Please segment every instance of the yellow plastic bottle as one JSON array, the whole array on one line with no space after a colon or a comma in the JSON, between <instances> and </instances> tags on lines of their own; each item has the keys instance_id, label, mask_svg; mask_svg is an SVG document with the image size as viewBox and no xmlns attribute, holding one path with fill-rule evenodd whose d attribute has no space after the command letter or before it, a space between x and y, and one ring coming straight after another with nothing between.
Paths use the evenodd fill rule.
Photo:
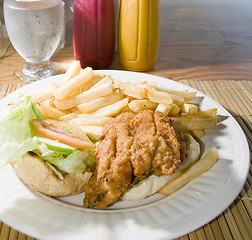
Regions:
<instances>
[{"instance_id":1,"label":"yellow plastic bottle","mask_svg":"<svg viewBox=\"0 0 252 240\"><path fill-rule=\"evenodd\" d=\"M119 59L121 64L125 69L135 71L147 71L153 68L156 62L158 54L160 33L160 0L121 0L119 22L119 34L118 39L119 55Z\"/></svg>"}]
</instances>

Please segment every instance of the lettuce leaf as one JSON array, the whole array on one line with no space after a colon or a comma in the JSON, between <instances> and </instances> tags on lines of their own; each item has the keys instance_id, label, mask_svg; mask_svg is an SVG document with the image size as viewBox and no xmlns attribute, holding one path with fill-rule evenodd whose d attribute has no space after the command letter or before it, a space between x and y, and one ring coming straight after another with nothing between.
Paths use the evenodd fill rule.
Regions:
<instances>
[{"instance_id":1,"label":"lettuce leaf","mask_svg":"<svg viewBox=\"0 0 252 240\"><path fill-rule=\"evenodd\" d=\"M31 96L26 96L20 95L18 104L14 105L9 112L5 118L0 120L0 167L1 167L13 160L19 160L25 152L34 150L38 145L36 138L33 139L34 133L30 121L35 118L44 119L45 117L34 105L31 100Z\"/></svg>"}]
</instances>

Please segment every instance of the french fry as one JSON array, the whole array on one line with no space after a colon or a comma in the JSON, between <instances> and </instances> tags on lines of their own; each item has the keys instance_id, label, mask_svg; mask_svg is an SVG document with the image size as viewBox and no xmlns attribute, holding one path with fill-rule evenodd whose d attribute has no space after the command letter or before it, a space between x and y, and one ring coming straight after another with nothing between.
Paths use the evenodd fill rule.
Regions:
<instances>
[{"instance_id":1,"label":"french fry","mask_svg":"<svg viewBox=\"0 0 252 240\"><path fill-rule=\"evenodd\" d=\"M160 91L153 88L151 89L146 89L147 96L150 101L158 103L163 103L168 105L172 105L173 103L173 99L171 95L169 93Z\"/></svg>"},{"instance_id":2,"label":"french fry","mask_svg":"<svg viewBox=\"0 0 252 240\"><path fill-rule=\"evenodd\" d=\"M180 117L172 117L170 118L173 124L173 127L178 130L183 130L187 131L190 130L207 129L211 129L215 127L217 123L217 119L215 118L206 118L192 117L182 116Z\"/></svg>"},{"instance_id":3,"label":"french fry","mask_svg":"<svg viewBox=\"0 0 252 240\"><path fill-rule=\"evenodd\" d=\"M32 97L32 101L33 103L37 103L37 102L41 103L48 99L53 97L54 95L54 93L52 92L47 92L49 93L45 93L34 95Z\"/></svg>"},{"instance_id":4,"label":"french fry","mask_svg":"<svg viewBox=\"0 0 252 240\"><path fill-rule=\"evenodd\" d=\"M163 91L169 93L169 94L178 96L178 97L186 99L188 101L193 100L195 98L196 94L196 92L190 92L187 90L180 91L180 90L167 89L161 88L157 88L157 90Z\"/></svg>"},{"instance_id":5,"label":"french fry","mask_svg":"<svg viewBox=\"0 0 252 240\"><path fill-rule=\"evenodd\" d=\"M115 84L115 88L119 88L123 94L128 95L126 96L132 97L138 99L142 99L146 98L146 93L144 88L140 87L137 85L132 83L126 82L121 82L114 80Z\"/></svg>"},{"instance_id":6,"label":"french fry","mask_svg":"<svg viewBox=\"0 0 252 240\"><path fill-rule=\"evenodd\" d=\"M86 82L77 89L67 96L65 99L61 100L54 100L60 103L58 103L59 108L61 106L62 109L64 109L64 105L70 105L69 100L70 101L73 101L70 99L75 99L76 96L81 93L90 89L91 88L100 81L101 81L102 77L103 78L105 77L101 75L95 75L90 81ZM69 107L65 107L65 109L70 109L70 106ZM73 106L71 107L73 107L77 104L72 104ZM65 101L67 102L64 102Z\"/></svg>"},{"instance_id":7,"label":"french fry","mask_svg":"<svg viewBox=\"0 0 252 240\"><path fill-rule=\"evenodd\" d=\"M176 104L173 104L168 115L170 116L174 116L174 117L179 115L180 109Z\"/></svg>"},{"instance_id":8,"label":"french fry","mask_svg":"<svg viewBox=\"0 0 252 240\"><path fill-rule=\"evenodd\" d=\"M173 104L175 104L180 107L183 103L184 104L185 101L184 98L179 97L174 95L171 95L173 99Z\"/></svg>"},{"instance_id":9,"label":"french fry","mask_svg":"<svg viewBox=\"0 0 252 240\"><path fill-rule=\"evenodd\" d=\"M97 87L106 83L110 83L113 84L113 81L111 77L110 76L106 76L103 78L94 85L91 87L91 89Z\"/></svg>"},{"instance_id":10,"label":"french fry","mask_svg":"<svg viewBox=\"0 0 252 240\"><path fill-rule=\"evenodd\" d=\"M196 178L209 169L215 164L218 159L218 152L217 148L212 148L207 154L193 165L187 169L180 175L172 181L170 182L162 188L160 189L158 193L166 195L169 195L175 192Z\"/></svg>"},{"instance_id":11,"label":"french fry","mask_svg":"<svg viewBox=\"0 0 252 240\"><path fill-rule=\"evenodd\" d=\"M77 95L78 94L85 91L90 89L92 87L97 83L103 79L105 77L102 75L95 75L90 81L86 82L82 85L81 86L78 90L78 91Z\"/></svg>"},{"instance_id":12,"label":"french fry","mask_svg":"<svg viewBox=\"0 0 252 240\"><path fill-rule=\"evenodd\" d=\"M197 138L198 139L202 138L205 134L205 131L203 129L200 129L196 130L192 130L190 131L193 137Z\"/></svg>"},{"instance_id":13,"label":"french fry","mask_svg":"<svg viewBox=\"0 0 252 240\"><path fill-rule=\"evenodd\" d=\"M112 94L114 91L114 89L113 84L109 83L105 83L105 84L95 87L97 88L92 88L79 94L80 95L76 96L76 101L77 105L91 101L99 98L102 97Z\"/></svg>"},{"instance_id":14,"label":"french fry","mask_svg":"<svg viewBox=\"0 0 252 240\"><path fill-rule=\"evenodd\" d=\"M74 111L74 112L64 115L60 117L59 118L60 121L68 121L72 120L72 119L77 117L80 113L78 111Z\"/></svg>"},{"instance_id":15,"label":"french fry","mask_svg":"<svg viewBox=\"0 0 252 240\"><path fill-rule=\"evenodd\" d=\"M87 134L97 139L99 139L100 135L101 136L103 128L102 126L78 126L79 128Z\"/></svg>"},{"instance_id":16,"label":"french fry","mask_svg":"<svg viewBox=\"0 0 252 240\"><path fill-rule=\"evenodd\" d=\"M192 115L187 115L184 117L192 117L207 118L215 118L217 114L217 110L215 107L214 109L210 109L202 111L200 111Z\"/></svg>"},{"instance_id":17,"label":"french fry","mask_svg":"<svg viewBox=\"0 0 252 240\"><path fill-rule=\"evenodd\" d=\"M46 99L43 103L42 101L42 105L50 106L54 108L55 108L55 106L53 102L52 98L50 98Z\"/></svg>"},{"instance_id":18,"label":"french fry","mask_svg":"<svg viewBox=\"0 0 252 240\"><path fill-rule=\"evenodd\" d=\"M82 114L77 117L78 118L74 118L68 122L73 123L80 126L93 126L91 125L99 126L103 126L109 122L114 118L110 117L103 117L99 116L99 117L89 114Z\"/></svg>"},{"instance_id":19,"label":"french fry","mask_svg":"<svg viewBox=\"0 0 252 240\"><path fill-rule=\"evenodd\" d=\"M61 85L63 85L71 79L76 76L80 73L81 67L80 61L77 60L72 62L71 63L68 68L63 77L62 82L61 80Z\"/></svg>"},{"instance_id":20,"label":"french fry","mask_svg":"<svg viewBox=\"0 0 252 240\"><path fill-rule=\"evenodd\" d=\"M138 113L141 111L146 110L155 110L158 104L145 99L141 100L135 100L131 101L128 105L130 109L132 109L133 112Z\"/></svg>"},{"instance_id":21,"label":"french fry","mask_svg":"<svg viewBox=\"0 0 252 240\"><path fill-rule=\"evenodd\" d=\"M121 111L117 114L128 112L132 112L134 111L130 108L129 107L127 104L122 110L121 108ZM115 117L117 116L116 114Z\"/></svg>"},{"instance_id":22,"label":"french fry","mask_svg":"<svg viewBox=\"0 0 252 240\"><path fill-rule=\"evenodd\" d=\"M47 104L37 103L36 106L47 118L52 119L56 119L56 120L63 116L67 114L67 112L65 112L58 110L58 109L51 106L45 105Z\"/></svg>"},{"instance_id":23,"label":"french fry","mask_svg":"<svg viewBox=\"0 0 252 240\"><path fill-rule=\"evenodd\" d=\"M76 76L68 81L57 89L55 93L55 99L58 100L62 100L66 98L73 92L78 89L84 84L90 81L94 76L94 74L92 68L88 67L87 67Z\"/></svg>"},{"instance_id":24,"label":"french fry","mask_svg":"<svg viewBox=\"0 0 252 240\"><path fill-rule=\"evenodd\" d=\"M180 106L181 110L181 112L186 113L190 115L191 114L196 114L198 111L198 106L197 106L193 104L183 103L185 104L183 104Z\"/></svg>"},{"instance_id":25,"label":"french fry","mask_svg":"<svg viewBox=\"0 0 252 240\"><path fill-rule=\"evenodd\" d=\"M122 94L118 93L114 93L107 96L101 97L91 101L77 105L78 110L82 113L89 113L94 111L98 109L114 103L122 99L124 99L123 98Z\"/></svg>"},{"instance_id":26,"label":"french fry","mask_svg":"<svg viewBox=\"0 0 252 240\"><path fill-rule=\"evenodd\" d=\"M92 112L93 115L98 116L105 116L109 117L117 115L122 109L128 105L129 101L128 97L123 99L117 102L107 106L99 109L96 111Z\"/></svg>"},{"instance_id":27,"label":"french fry","mask_svg":"<svg viewBox=\"0 0 252 240\"><path fill-rule=\"evenodd\" d=\"M162 104L164 103L159 103L156 109L156 110L161 112L165 115L167 116L169 113L172 107L172 105Z\"/></svg>"},{"instance_id":28,"label":"french fry","mask_svg":"<svg viewBox=\"0 0 252 240\"><path fill-rule=\"evenodd\" d=\"M76 96L71 96L73 97L66 98L63 100L54 100L54 103L55 107L59 109L60 110L67 110L72 108L76 106Z\"/></svg>"}]
</instances>

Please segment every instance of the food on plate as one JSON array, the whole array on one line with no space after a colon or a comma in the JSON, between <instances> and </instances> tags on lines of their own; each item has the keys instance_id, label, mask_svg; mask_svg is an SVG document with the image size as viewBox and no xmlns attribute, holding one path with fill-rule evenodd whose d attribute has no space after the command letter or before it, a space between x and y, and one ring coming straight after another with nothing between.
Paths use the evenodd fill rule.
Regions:
<instances>
[{"instance_id":1,"label":"food on plate","mask_svg":"<svg viewBox=\"0 0 252 240\"><path fill-rule=\"evenodd\" d=\"M11 162L12 167L14 168L18 176L29 186L38 191L50 196L59 197L70 196L78 194L83 192L84 187L92 175L92 172L87 171L83 173L77 174L71 174L65 173L61 179L55 173L48 165L47 163L43 161L40 157L36 155L32 153L26 153L22 158L22 162L15 161Z\"/></svg>"},{"instance_id":2,"label":"food on plate","mask_svg":"<svg viewBox=\"0 0 252 240\"><path fill-rule=\"evenodd\" d=\"M61 85L55 92L55 99L58 100L62 100L68 97L80 88L83 84L83 83L88 82L94 77L93 70L89 67L88 67L81 71L80 72L80 73L68 81L64 84Z\"/></svg>"},{"instance_id":3,"label":"food on plate","mask_svg":"<svg viewBox=\"0 0 252 240\"><path fill-rule=\"evenodd\" d=\"M79 74L81 70L81 65L79 61L77 60L78 61L73 61L69 66L66 72L65 73L63 78L61 82L61 85L64 85L65 83Z\"/></svg>"},{"instance_id":4,"label":"food on plate","mask_svg":"<svg viewBox=\"0 0 252 240\"><path fill-rule=\"evenodd\" d=\"M24 182L32 187L36 190L51 196L68 196L80 193L91 176L96 163L94 159L94 143L76 126L56 120L48 119L35 107L31 100L31 96L20 96L19 102L14 106L5 118L0 121L0 141L1 145L0 152L0 162L1 166L10 162L18 175Z\"/></svg>"},{"instance_id":5,"label":"food on plate","mask_svg":"<svg viewBox=\"0 0 252 240\"><path fill-rule=\"evenodd\" d=\"M213 129L217 123L217 109L201 109L196 103L196 92L191 92L187 90L169 89L161 88L150 82L121 82L108 75L95 74L90 66L82 70L78 61L74 61L63 76L61 83L51 82L49 91L31 96L20 96L19 100L8 105L14 105L9 113L0 123L0 167L10 162L20 178L27 184L36 190L51 196L63 197L85 192L84 207L93 207L104 208L120 200L124 201L142 199L156 193L168 194L175 191L173 185L175 181L181 187L208 169L216 161L210 161L206 164L207 168L193 166L200 166L205 164L205 160L196 165L197 160L201 154L201 148L198 142L206 133L208 129ZM210 153L206 159L216 159L216 155Z\"/></svg>"},{"instance_id":6,"label":"food on plate","mask_svg":"<svg viewBox=\"0 0 252 240\"><path fill-rule=\"evenodd\" d=\"M122 113L105 126L104 130L100 138L100 142L96 149L96 153L97 167L94 174L85 187L84 207L93 207L104 208L116 202L125 194L124 200L129 200L142 199L150 195L155 193L169 181L169 177L166 181L158 182L159 177L162 176L171 176L181 164L187 165L197 160L200 153L200 146L195 140L191 140L190 135L175 131L168 119L159 111L146 110L137 114L131 113ZM134 187L135 184L152 176L152 181L147 181L144 191L149 190L142 195L140 186L140 194ZM153 176L157 176L156 185L152 184ZM133 188L133 192L129 192Z\"/></svg>"},{"instance_id":7,"label":"food on plate","mask_svg":"<svg viewBox=\"0 0 252 240\"><path fill-rule=\"evenodd\" d=\"M50 139L55 140L68 145L79 149L83 149L94 148L94 145L95 146L83 131L82 131L77 127L73 125L63 122L55 120L49 119L31 119L31 124L37 136L39 136L46 137Z\"/></svg>"},{"instance_id":8,"label":"food on plate","mask_svg":"<svg viewBox=\"0 0 252 240\"><path fill-rule=\"evenodd\" d=\"M123 200L140 200L152 195L156 193L163 187L167 185L175 179L180 177L184 171L194 164L199 158L200 154L200 144L189 134L185 133L177 132L177 136L179 141L180 147L180 156L181 162L180 164L171 175L163 175L159 176L154 174L152 174L145 179L141 181L136 184L125 193L121 198Z\"/></svg>"},{"instance_id":9,"label":"food on plate","mask_svg":"<svg viewBox=\"0 0 252 240\"><path fill-rule=\"evenodd\" d=\"M214 164L218 159L218 152L217 148L214 147L202 158L184 172L180 177L175 179L169 183L159 190L159 193L167 195L169 195L173 193L194 179L213 166Z\"/></svg>"}]
</instances>

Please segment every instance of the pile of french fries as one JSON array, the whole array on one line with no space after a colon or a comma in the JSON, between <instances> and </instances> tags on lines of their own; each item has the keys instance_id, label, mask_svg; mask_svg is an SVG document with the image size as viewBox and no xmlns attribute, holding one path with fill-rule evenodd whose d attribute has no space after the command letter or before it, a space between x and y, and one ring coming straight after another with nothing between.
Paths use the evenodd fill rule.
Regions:
<instances>
[{"instance_id":1,"label":"pile of french fries","mask_svg":"<svg viewBox=\"0 0 252 240\"><path fill-rule=\"evenodd\" d=\"M182 91L170 89L161 89L150 83L139 83L121 82L106 75L95 75L91 67L82 69L79 61L73 61L70 65L63 77L61 83L58 85L52 83L49 92L33 96L32 101L37 107L47 118L66 121L70 123L78 125L85 133L98 139L102 132L103 127L113 118L124 112L132 112L137 113L143 110L158 110L170 118L175 129L190 133L195 137L199 139L205 134L205 130L214 128L217 123L217 108L201 111L196 104L191 103L195 98L197 92ZM214 165L218 158L218 149L212 148L208 153L195 164L184 171L181 175L161 189L159 193L168 195L174 192L207 170Z\"/></svg>"},{"instance_id":2,"label":"pile of french fries","mask_svg":"<svg viewBox=\"0 0 252 240\"><path fill-rule=\"evenodd\" d=\"M114 117L123 112L132 112L137 113L143 110L158 110L171 118L174 128L180 130L190 132L195 138L201 138L205 133L205 129L210 129L215 127L217 122L216 117L217 109L211 109L203 111L199 111L198 106L189 102L195 99L196 92L182 91L170 89L161 89L150 83L139 83L121 82L114 79L107 75L95 75L91 67L82 69L79 61L73 61L68 68L62 79L61 83L58 85L52 83L49 92L33 96L33 102L37 107L47 118L61 120L76 124L84 131L88 134L96 138L100 136L104 125L110 121Z\"/></svg>"}]
</instances>

